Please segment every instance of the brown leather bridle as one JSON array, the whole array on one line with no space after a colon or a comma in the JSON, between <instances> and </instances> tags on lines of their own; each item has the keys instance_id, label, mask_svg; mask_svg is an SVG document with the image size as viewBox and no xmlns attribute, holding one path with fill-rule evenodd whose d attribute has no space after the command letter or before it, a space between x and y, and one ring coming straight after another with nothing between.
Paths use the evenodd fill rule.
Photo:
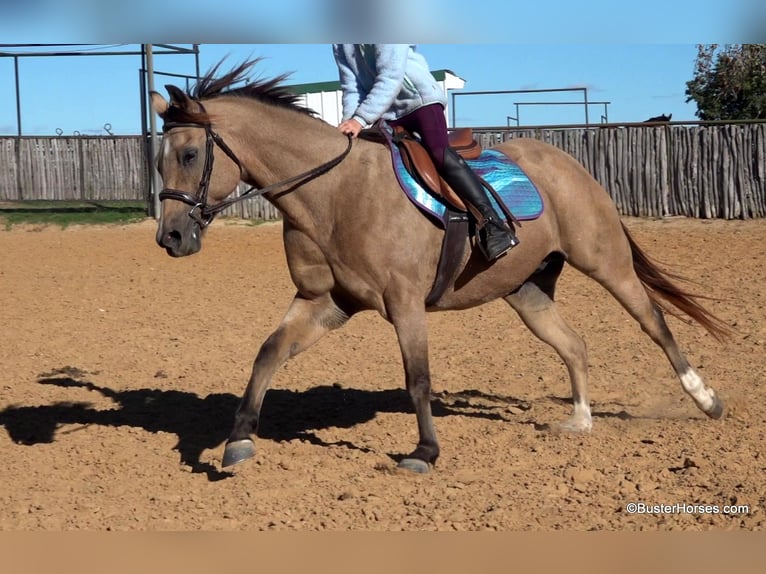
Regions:
<instances>
[{"instance_id":1,"label":"brown leather bridle","mask_svg":"<svg viewBox=\"0 0 766 574\"><path fill-rule=\"evenodd\" d=\"M349 134L347 147L341 154L329 161L317 167L292 177L263 188L252 186L237 197L226 199L212 206L207 204L207 200L214 159L213 146L217 145L237 166L242 173L243 167L240 161L232 150L214 130L209 122L165 122L162 129L164 135L174 128L183 127L203 128L206 133L205 151L206 155L202 175L195 195L185 191L164 187L159 194L160 201L167 199L176 200L191 206L188 215L203 229L209 225L217 214L234 204L245 199L259 196L292 184L296 188L329 171L343 161L351 150L353 139ZM204 113L204 108L201 103L197 103Z\"/></svg>"}]
</instances>

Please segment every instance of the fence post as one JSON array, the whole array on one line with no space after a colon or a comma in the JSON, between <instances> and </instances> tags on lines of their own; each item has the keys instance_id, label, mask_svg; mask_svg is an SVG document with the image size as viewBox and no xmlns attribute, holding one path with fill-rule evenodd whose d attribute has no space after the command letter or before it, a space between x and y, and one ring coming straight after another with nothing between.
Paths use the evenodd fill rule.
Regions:
<instances>
[{"instance_id":1,"label":"fence post","mask_svg":"<svg viewBox=\"0 0 766 574\"><path fill-rule=\"evenodd\" d=\"M23 201L24 197L22 186L21 161L21 137L17 136L15 139L15 146L14 153L15 151L16 171L16 180L17 196L19 201Z\"/></svg>"},{"instance_id":2,"label":"fence post","mask_svg":"<svg viewBox=\"0 0 766 574\"><path fill-rule=\"evenodd\" d=\"M666 217L672 215L671 210L671 206L672 202L670 197L672 193L672 183L673 179L672 162L672 130L670 126L666 124L664 127L665 137L665 161L666 159L665 173L661 174L664 178L664 185L662 205L662 217Z\"/></svg>"},{"instance_id":3,"label":"fence post","mask_svg":"<svg viewBox=\"0 0 766 574\"><path fill-rule=\"evenodd\" d=\"M81 202L89 199L86 197L85 180L85 176L84 155L83 146L84 136L81 136L76 139L77 143L78 150L79 166L79 175L80 193L79 193Z\"/></svg>"}]
</instances>

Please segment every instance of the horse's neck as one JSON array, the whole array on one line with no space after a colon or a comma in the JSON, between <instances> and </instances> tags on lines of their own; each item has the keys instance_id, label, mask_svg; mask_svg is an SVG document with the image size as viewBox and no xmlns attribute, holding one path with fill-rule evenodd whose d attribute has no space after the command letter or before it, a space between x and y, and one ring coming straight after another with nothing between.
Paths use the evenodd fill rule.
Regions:
<instances>
[{"instance_id":1,"label":"horse's neck","mask_svg":"<svg viewBox=\"0 0 766 574\"><path fill-rule=\"evenodd\" d=\"M238 154L244 166L251 167L248 171L255 184L262 186L270 185L293 176L325 162L328 158L328 136L336 140L334 129L316 119L288 109L282 109L252 102L244 102L243 105L250 105L255 112L247 115L243 114L230 120L230 128L241 143L241 149Z\"/></svg>"},{"instance_id":2,"label":"horse's neck","mask_svg":"<svg viewBox=\"0 0 766 574\"><path fill-rule=\"evenodd\" d=\"M260 110L257 118L251 117L232 124L241 149L238 154L247 172L248 183L260 187L269 186L310 171L341 155L349 143L335 128L316 119L291 110L270 109ZM300 221L302 225L312 225L315 220L327 219L333 216L326 211L332 209L333 197L353 168L348 159L336 167L303 185L280 188L265 195L290 221ZM368 142L355 142L354 146L369 145Z\"/></svg>"}]
</instances>

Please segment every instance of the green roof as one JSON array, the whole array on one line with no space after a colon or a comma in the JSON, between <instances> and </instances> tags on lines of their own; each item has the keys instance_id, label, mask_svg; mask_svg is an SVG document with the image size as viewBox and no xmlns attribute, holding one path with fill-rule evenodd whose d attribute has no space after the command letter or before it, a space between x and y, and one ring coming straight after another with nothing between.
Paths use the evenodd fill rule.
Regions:
<instances>
[{"instance_id":1,"label":"green roof","mask_svg":"<svg viewBox=\"0 0 766 574\"><path fill-rule=\"evenodd\" d=\"M295 94L300 95L308 93L331 92L340 90L340 81L327 81L325 82L320 82L300 84L285 86L288 90Z\"/></svg>"},{"instance_id":2,"label":"green roof","mask_svg":"<svg viewBox=\"0 0 766 574\"><path fill-rule=\"evenodd\" d=\"M332 92L341 90L339 81L326 81L324 82L317 82L291 85L286 87L288 90L297 95L301 95L309 93ZM450 70L443 69L441 70L432 71L432 74L437 81L443 81L448 73L454 76L456 75Z\"/></svg>"},{"instance_id":3,"label":"green roof","mask_svg":"<svg viewBox=\"0 0 766 574\"><path fill-rule=\"evenodd\" d=\"M448 69L442 69L440 70L432 71L432 74L437 81L444 81L446 77L447 72L448 73L453 76L458 77L454 72Z\"/></svg>"}]
</instances>

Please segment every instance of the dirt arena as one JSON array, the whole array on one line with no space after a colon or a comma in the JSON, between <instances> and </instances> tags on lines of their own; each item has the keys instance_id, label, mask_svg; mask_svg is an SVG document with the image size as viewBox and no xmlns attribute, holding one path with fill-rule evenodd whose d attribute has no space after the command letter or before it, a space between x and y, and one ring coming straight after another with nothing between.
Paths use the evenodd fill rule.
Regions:
<instances>
[{"instance_id":1,"label":"dirt arena","mask_svg":"<svg viewBox=\"0 0 766 574\"><path fill-rule=\"evenodd\" d=\"M683 392L663 354L604 290L569 268L564 271L557 294L561 312L589 344L594 431L587 435L558 434L550 429L570 413L568 377L558 357L524 328L515 313L501 301L470 311L429 315L435 421L443 452L433 473L416 476L396 470L395 459L413 448L417 435L392 327L373 312L361 314L280 369L265 401L256 458L228 472L218 462L257 349L280 320L293 293L285 261L279 224L254 226L217 221L210 230L200 255L172 260L154 244L154 222L122 226L0 229L0 288L2 293L0 405L0 530L709 530L762 530L766 525L766 396L764 356L766 349L766 221L627 220L630 230L650 254L700 283L697 288L720 300L707 305L737 331L723 346L701 329L670 317L669 324L693 365L726 402L727 414L720 422L707 419ZM628 503L683 505L650 513L628 513ZM728 505L748 506L729 513Z\"/></svg>"}]
</instances>

